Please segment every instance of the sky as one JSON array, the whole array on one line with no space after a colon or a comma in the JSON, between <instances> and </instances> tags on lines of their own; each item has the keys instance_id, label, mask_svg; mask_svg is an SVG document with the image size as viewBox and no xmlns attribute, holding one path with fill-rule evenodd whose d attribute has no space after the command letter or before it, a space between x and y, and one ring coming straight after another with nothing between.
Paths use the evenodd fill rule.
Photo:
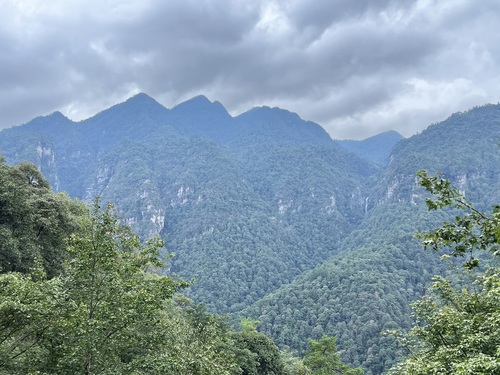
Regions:
<instances>
[{"instance_id":1,"label":"sky","mask_svg":"<svg viewBox=\"0 0 500 375\"><path fill-rule=\"evenodd\" d=\"M325 128L334 139L363 139L388 130L395 130L408 137L456 112L500 100L500 0L132 0L0 0L0 128L21 124L37 116L59 111L75 121L87 118L140 92L146 93L168 108L198 95L221 102L233 116L258 106L280 107L297 113L304 119L316 122Z\"/></svg>"}]
</instances>

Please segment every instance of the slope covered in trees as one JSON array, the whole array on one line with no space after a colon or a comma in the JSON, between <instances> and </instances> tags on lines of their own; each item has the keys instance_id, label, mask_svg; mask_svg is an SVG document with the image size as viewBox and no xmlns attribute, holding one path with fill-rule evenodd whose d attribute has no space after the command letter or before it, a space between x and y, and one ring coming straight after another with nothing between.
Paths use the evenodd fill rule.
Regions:
<instances>
[{"instance_id":1,"label":"slope covered in trees","mask_svg":"<svg viewBox=\"0 0 500 375\"><path fill-rule=\"evenodd\" d=\"M417 185L416 172L421 169L443 173L481 209L499 201L499 153L496 143L500 136L500 106L490 105L455 115L417 135L394 143L384 143L381 155L390 156L388 165L359 157L332 141L319 125L304 121L295 114L275 108L257 108L232 118L221 104L200 96L171 109L166 109L146 95L142 94L77 124L58 113L0 132L0 147L10 164L31 160L54 187L91 202L94 195L102 195L102 200L116 203L119 215L136 229L144 239L160 234L175 256L168 260L167 269L195 282L183 292L198 302L205 301L210 311L230 312L235 323L241 316L261 320L260 329L282 347L300 355L304 354L309 339L320 340L324 334L336 336L341 358L352 367L362 366L368 374L382 374L397 362L402 351L394 337L381 335L386 329L409 328L412 324L409 304L420 297L434 274L445 272L437 254L422 251L419 241L412 238L415 231L434 227L447 218L450 212L429 213L425 206L426 193ZM372 159L373 149L360 149L356 154Z\"/></svg>"},{"instance_id":2,"label":"slope covered in trees","mask_svg":"<svg viewBox=\"0 0 500 375\"><path fill-rule=\"evenodd\" d=\"M423 167L434 172L440 171L453 180L462 192L478 203L478 207L485 207L499 200L500 175L498 169L500 153L496 143L500 137L500 106L485 106L451 117L442 123L434 125L420 134L398 143L392 155L392 161L382 175L370 198L375 206L357 228L347 236L340 246L339 253L315 269L300 276L292 283L272 293L241 313L262 321L262 330L271 336L280 346L304 350L303 337L319 338L324 333L336 336L344 361L367 369L367 374L381 374L397 361L399 349L394 338L382 334L386 329L408 328L411 324L409 304L420 296L433 275L445 272L446 268L434 252L422 252L422 245L412 236L416 231L435 227L449 217L447 212L429 213L425 204L425 191L416 183L416 172Z\"/></svg>"},{"instance_id":3,"label":"slope covered in trees","mask_svg":"<svg viewBox=\"0 0 500 375\"><path fill-rule=\"evenodd\" d=\"M74 216L59 217L59 221L50 221L52 231L57 232L56 251L47 253L47 240L31 232L23 234L19 229L30 229L31 221L11 222L8 240L2 250L2 256L16 254L19 259L15 267L4 261L0 273L0 374L119 374L130 373L153 374L166 373L170 374L285 375L317 373L312 366L312 373L301 360L280 351L271 339L256 331L253 323L242 323L242 331L232 331L223 318L207 313L206 309L179 294L178 290L188 285L184 280L156 273L164 265L159 256L163 242L155 237L142 244L129 227L120 223L111 205L102 208L97 198L90 209L78 202L66 199L66 205L77 208ZM39 211L41 206L31 195L42 196L45 200L58 199L59 195L52 193L46 182L33 165L27 164L11 167L2 164L0 192L2 206L13 217L18 218L16 205L22 214L43 215L48 220L52 219L53 211ZM12 194L12 185L25 194L18 196ZM335 365L340 369L349 368L337 360ZM323 353L316 353L316 361L322 361ZM8 248L17 241L22 241L17 248ZM40 252L32 252L35 245L40 245ZM337 355L334 350L324 360Z\"/></svg>"},{"instance_id":4,"label":"slope covered in trees","mask_svg":"<svg viewBox=\"0 0 500 375\"><path fill-rule=\"evenodd\" d=\"M405 357L390 370L390 374L424 374L435 373L458 374L497 374L500 370L500 354L498 350L499 337L500 307L499 303L500 269L498 265L498 247L500 240L500 207L496 204L491 213L482 212L474 207L458 189L451 187L450 181L439 176L430 177L423 170L419 175L421 185L434 195L425 202L431 211L451 207L458 209L460 213L452 220L446 222L440 227L421 234L425 245L444 254L443 259L450 257L460 258L461 267L453 267L453 277L446 279L436 275L428 293L412 305L416 322L408 333L396 332L402 345L407 351Z\"/></svg>"},{"instance_id":5,"label":"slope covered in trees","mask_svg":"<svg viewBox=\"0 0 500 375\"><path fill-rule=\"evenodd\" d=\"M57 113L0 133L0 146L11 164L26 159L36 164L56 188L67 191L73 196L91 201L96 194L115 204L127 223L131 225L145 238L161 234L169 250L176 254L168 267L188 280L195 279L196 283L187 291L189 296L221 312L237 311L291 280L305 270L314 267L336 252L339 240L361 221L366 212L365 201L369 187L368 178L379 171L367 162L355 157L336 145L319 125L302 120L298 115L276 108L256 108L237 117L231 117L219 102L212 103L204 97L198 97L168 110L146 95L140 94L81 123L74 123Z\"/></svg>"}]
</instances>

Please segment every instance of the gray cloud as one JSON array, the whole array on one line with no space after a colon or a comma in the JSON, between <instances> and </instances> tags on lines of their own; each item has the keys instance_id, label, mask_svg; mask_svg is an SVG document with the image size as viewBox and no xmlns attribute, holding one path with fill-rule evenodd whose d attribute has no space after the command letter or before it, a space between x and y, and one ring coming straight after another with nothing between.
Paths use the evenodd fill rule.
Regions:
<instances>
[{"instance_id":1,"label":"gray cloud","mask_svg":"<svg viewBox=\"0 0 500 375\"><path fill-rule=\"evenodd\" d=\"M71 1L7 0L0 4L0 128L26 122L35 116L58 110L77 120L86 117L143 90L169 107L198 94L204 94L223 103L231 113L237 114L256 105L279 106L296 112L304 118L320 123L336 138L363 138L393 128L408 136L455 112L488 102L497 102L499 95L500 52L498 24L500 17L500 3L494 0L445 2L434 0L362 0L358 1L342 0L265 0L174 0L170 1L80 0Z\"/></svg>"}]
</instances>

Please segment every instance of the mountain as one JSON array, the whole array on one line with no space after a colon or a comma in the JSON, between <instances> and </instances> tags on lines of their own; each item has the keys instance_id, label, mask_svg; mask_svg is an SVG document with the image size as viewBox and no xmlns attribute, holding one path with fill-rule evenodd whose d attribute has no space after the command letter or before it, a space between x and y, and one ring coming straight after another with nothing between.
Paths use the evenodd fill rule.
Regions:
<instances>
[{"instance_id":1,"label":"mountain","mask_svg":"<svg viewBox=\"0 0 500 375\"><path fill-rule=\"evenodd\" d=\"M76 123L55 114L22 126L0 132L0 147L9 163L17 163L25 159L35 163L56 189L87 201L98 195L104 200L115 203L125 222L133 226L145 238L160 234L165 240L168 250L175 253L169 269L187 279L196 281L186 294L198 301L204 300L209 307L221 313L238 311L335 254L340 239L356 227L366 213L366 198L369 189L368 178L378 173L379 169L339 148L319 125L302 120L298 115L282 109L265 107L255 108L234 118L230 116L221 104L200 95L169 110L145 94L139 94L86 120ZM12 153L9 145L21 145L21 152Z\"/></svg>"},{"instance_id":2,"label":"mountain","mask_svg":"<svg viewBox=\"0 0 500 375\"><path fill-rule=\"evenodd\" d=\"M332 140L326 131L314 122L302 120L297 114L279 108L261 107L256 107L236 117L236 120L241 130L238 141L248 143L267 142L290 143L306 143L315 144L332 145Z\"/></svg>"},{"instance_id":3,"label":"mountain","mask_svg":"<svg viewBox=\"0 0 500 375\"><path fill-rule=\"evenodd\" d=\"M409 304L422 295L432 275L447 272L446 266L433 252L424 252L420 243L412 237L415 232L436 227L451 216L442 212L427 212L424 199L426 195L416 182L416 171L426 168L431 173L441 172L481 209L500 201L500 174L498 169L500 153L497 143L500 136L500 106L487 105L454 115L442 122L431 126L420 134L398 142L393 151L389 165L379 177L370 199L374 206L357 228L349 233L340 244L338 254L242 311L241 315L257 319L261 322L261 330L272 337L280 346L301 351L306 347L302 337L320 338L323 333L337 335L343 359L351 364L364 367L367 374L381 374L393 364L400 350L392 337L383 334L385 330L409 328L411 323Z\"/></svg>"},{"instance_id":4,"label":"mountain","mask_svg":"<svg viewBox=\"0 0 500 375\"><path fill-rule=\"evenodd\" d=\"M204 96L200 95L176 106L171 110L172 116L171 123L180 133L189 136L202 136L210 139L216 142L221 142L234 137L238 130L226 109L218 102L212 102Z\"/></svg>"},{"instance_id":5,"label":"mountain","mask_svg":"<svg viewBox=\"0 0 500 375\"><path fill-rule=\"evenodd\" d=\"M409 327L411 323L409 304L421 296L432 275L447 271L437 254L423 251L412 235L417 230L434 227L447 218L446 214L429 213L424 205L425 194L418 186L415 175L419 169L445 173L472 200L485 207L499 201L499 152L496 144L500 135L500 105L488 105L457 114L406 140L393 131L361 141L335 141L317 124L301 119L298 115L280 108L257 107L233 118L220 103L198 96L169 110L145 94L139 94L84 121L74 122L57 112L0 132L0 149L10 165L26 160L33 162L56 190L89 201L96 195L115 204L124 221L134 227L144 239L159 234L166 242L166 251L176 254L168 263L169 270L194 283L185 293L198 302L204 302L210 310L230 314L233 321L246 316L261 321L259 329L269 335L283 348L302 354L309 338L319 339L323 333L337 336L343 360L351 365L364 367L367 374L382 374L396 360L399 350L393 338L381 335L384 330Z\"/></svg>"},{"instance_id":6,"label":"mountain","mask_svg":"<svg viewBox=\"0 0 500 375\"><path fill-rule=\"evenodd\" d=\"M386 167L389 162L390 155L394 147L404 137L395 131L388 131L360 141L352 140L340 140L335 142L347 150L357 155L362 158L382 167Z\"/></svg>"}]
</instances>

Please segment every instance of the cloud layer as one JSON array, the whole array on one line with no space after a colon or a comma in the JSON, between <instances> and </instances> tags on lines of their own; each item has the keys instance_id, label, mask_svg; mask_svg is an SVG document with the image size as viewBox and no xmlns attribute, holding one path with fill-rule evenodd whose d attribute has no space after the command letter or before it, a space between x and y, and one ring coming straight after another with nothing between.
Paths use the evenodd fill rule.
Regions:
<instances>
[{"instance_id":1,"label":"cloud layer","mask_svg":"<svg viewBox=\"0 0 500 375\"><path fill-rule=\"evenodd\" d=\"M0 7L0 128L26 122L35 116L59 110L76 120L87 117L140 91L147 93L168 107L199 94L221 101L233 115L258 105L278 106L296 112L304 118L318 122L335 138L364 138L393 128L407 137L452 113L490 102L498 103L500 95L500 3L496 0L457 0L453 1L423 0L256 0L252 1L236 0L72 0L4 0Z\"/></svg>"}]
</instances>

